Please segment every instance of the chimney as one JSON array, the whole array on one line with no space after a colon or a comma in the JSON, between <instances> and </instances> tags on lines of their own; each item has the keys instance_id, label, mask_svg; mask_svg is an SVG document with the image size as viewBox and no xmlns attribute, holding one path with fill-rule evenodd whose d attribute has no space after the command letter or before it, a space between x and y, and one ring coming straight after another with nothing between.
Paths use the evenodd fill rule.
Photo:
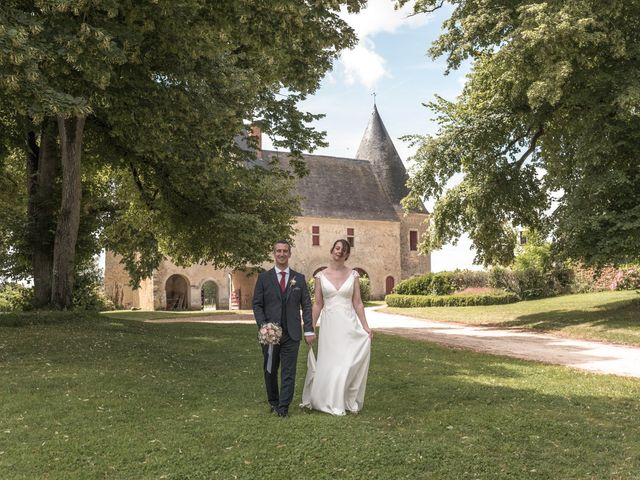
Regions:
<instances>
[{"instance_id":1,"label":"chimney","mask_svg":"<svg viewBox=\"0 0 640 480\"><path fill-rule=\"evenodd\" d=\"M257 155L259 156L261 155L262 147L262 135L261 128L258 126L252 125L250 131L249 136L255 139L256 143Z\"/></svg>"}]
</instances>

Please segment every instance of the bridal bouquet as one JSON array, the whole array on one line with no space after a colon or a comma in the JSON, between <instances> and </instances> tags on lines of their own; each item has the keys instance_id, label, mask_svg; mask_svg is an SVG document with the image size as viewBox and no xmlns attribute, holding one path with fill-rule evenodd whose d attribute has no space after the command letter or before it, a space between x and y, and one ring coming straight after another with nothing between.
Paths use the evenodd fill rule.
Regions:
<instances>
[{"instance_id":1,"label":"bridal bouquet","mask_svg":"<svg viewBox=\"0 0 640 480\"><path fill-rule=\"evenodd\" d=\"M282 336L282 329L279 325L269 322L260 327L258 331L258 340L260 344L267 345L272 345L279 344L280 340Z\"/></svg>"}]
</instances>

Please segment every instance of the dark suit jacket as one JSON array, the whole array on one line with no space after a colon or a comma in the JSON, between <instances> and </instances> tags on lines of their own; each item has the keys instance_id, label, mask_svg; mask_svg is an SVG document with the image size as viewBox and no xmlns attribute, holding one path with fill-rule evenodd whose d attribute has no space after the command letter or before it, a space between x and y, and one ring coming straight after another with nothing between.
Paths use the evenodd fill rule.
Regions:
<instances>
[{"instance_id":1,"label":"dark suit jacket","mask_svg":"<svg viewBox=\"0 0 640 480\"><path fill-rule=\"evenodd\" d=\"M290 337L295 341L299 341L302 335L301 324L301 309L305 332L313 332L312 319L312 304L306 281L305 276L290 269L289 281L285 293L281 292L275 268L260 273L256 283L253 300L253 311L258 327L269 322L280 324L283 317L283 304L285 308L286 327Z\"/></svg>"}]
</instances>

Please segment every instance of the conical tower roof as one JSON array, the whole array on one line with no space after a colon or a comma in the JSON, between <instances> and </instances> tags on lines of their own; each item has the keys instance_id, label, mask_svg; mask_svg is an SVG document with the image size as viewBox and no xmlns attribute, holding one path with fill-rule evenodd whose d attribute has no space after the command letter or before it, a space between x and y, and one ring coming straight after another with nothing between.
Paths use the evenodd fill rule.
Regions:
<instances>
[{"instance_id":1,"label":"conical tower roof","mask_svg":"<svg viewBox=\"0 0 640 480\"><path fill-rule=\"evenodd\" d=\"M408 177L406 170L389 134L386 129L375 105L374 109L365 131L356 155L356 159L366 160L372 163L374 172L394 206L400 206L400 201L410 192L406 184Z\"/></svg>"}]
</instances>

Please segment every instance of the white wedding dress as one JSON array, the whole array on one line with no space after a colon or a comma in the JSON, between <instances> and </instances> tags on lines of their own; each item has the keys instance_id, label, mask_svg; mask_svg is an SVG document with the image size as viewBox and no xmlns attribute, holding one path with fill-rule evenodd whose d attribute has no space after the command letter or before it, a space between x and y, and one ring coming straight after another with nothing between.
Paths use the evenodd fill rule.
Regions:
<instances>
[{"instance_id":1,"label":"white wedding dress","mask_svg":"<svg viewBox=\"0 0 640 480\"><path fill-rule=\"evenodd\" d=\"M308 367L302 397L302 406L336 415L343 415L347 412L359 412L363 406L370 356L370 338L358 319L352 303L353 287L359 275L354 271L338 289L321 272L314 278L321 283L324 305L321 315L317 362L310 348L308 359Z\"/></svg>"}]
</instances>

